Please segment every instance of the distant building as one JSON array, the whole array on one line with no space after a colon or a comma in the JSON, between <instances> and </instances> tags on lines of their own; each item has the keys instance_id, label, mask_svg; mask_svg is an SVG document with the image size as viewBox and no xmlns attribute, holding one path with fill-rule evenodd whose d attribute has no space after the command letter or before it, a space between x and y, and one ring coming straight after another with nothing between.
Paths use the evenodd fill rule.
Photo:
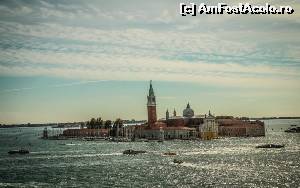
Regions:
<instances>
[{"instance_id":1,"label":"distant building","mask_svg":"<svg viewBox=\"0 0 300 188\"><path fill-rule=\"evenodd\" d=\"M152 81L150 81L150 84L149 93L147 97L147 102L148 120L147 124L138 128L139 127L137 127L135 136L139 138L154 139L160 140L163 139L189 139L196 138L196 130L195 128L185 127L183 122L173 121L175 122L174 124L170 123L169 124L165 121L157 121L156 106L156 99L152 85ZM166 114L166 118L167 120L172 122L173 118L175 117L169 118L169 113L167 110ZM174 115L176 115L176 112L174 108Z\"/></svg>"},{"instance_id":2,"label":"distant building","mask_svg":"<svg viewBox=\"0 0 300 188\"><path fill-rule=\"evenodd\" d=\"M176 112L174 114L175 116L171 117L168 117L166 111L166 118L164 119L158 120L167 123L167 127L182 127L193 128L197 131L195 133L196 137L200 138L204 140L208 140L213 139L218 137L218 125L216 121L214 116L209 112L209 116L203 115L194 116L194 111L191 107L189 103L188 103L186 108L183 111L183 116L176 116Z\"/></svg>"},{"instance_id":3,"label":"distant building","mask_svg":"<svg viewBox=\"0 0 300 188\"><path fill-rule=\"evenodd\" d=\"M204 140L210 140L218 137L218 125L216 121L216 118L209 112L208 116L205 116L203 124L200 125L199 133L201 138Z\"/></svg>"},{"instance_id":4,"label":"distant building","mask_svg":"<svg viewBox=\"0 0 300 188\"><path fill-rule=\"evenodd\" d=\"M156 103L156 98L151 80L150 83L149 92L147 96L147 107L148 121L139 125L130 125L122 126L118 124L114 125L111 129L89 129L81 127L81 129L68 129L63 131L63 136L68 137L108 137L110 136L130 139L141 138L158 140L173 139L194 139L199 138L204 140L208 140L216 138L219 136L234 136L238 137L243 136L264 136L265 134L264 123L259 121L250 121L246 118L240 119L236 119L231 116L221 116L217 117L213 116L209 110L208 115L195 115L194 111L189 102L183 111L182 116L178 116L174 108L173 115L172 117L167 109L165 118L157 120ZM134 120L132 121L125 121L136 123Z\"/></svg>"},{"instance_id":5,"label":"distant building","mask_svg":"<svg viewBox=\"0 0 300 188\"><path fill-rule=\"evenodd\" d=\"M68 137L108 137L109 135L109 130L107 129L89 129L86 128L82 129L67 129L63 131L63 136Z\"/></svg>"},{"instance_id":6,"label":"distant building","mask_svg":"<svg viewBox=\"0 0 300 188\"><path fill-rule=\"evenodd\" d=\"M218 134L218 129L215 119L216 118L209 113L209 116L195 116L194 111L188 102L186 109L183 110L183 116L177 116L176 110L174 109L172 118L170 115L168 109L166 112L166 117L163 119L157 120L156 109L156 99L151 80L150 83L149 93L147 99L148 123L142 126L136 126L135 137L139 138L154 139L197 139L195 138L210 139L217 138Z\"/></svg>"},{"instance_id":7,"label":"distant building","mask_svg":"<svg viewBox=\"0 0 300 188\"><path fill-rule=\"evenodd\" d=\"M237 119L232 117L229 117L225 119L219 119L218 117L217 121L219 125L219 134L220 136L239 137L250 137L261 136L265 136L265 130L264 123L260 121L253 121Z\"/></svg>"}]
</instances>

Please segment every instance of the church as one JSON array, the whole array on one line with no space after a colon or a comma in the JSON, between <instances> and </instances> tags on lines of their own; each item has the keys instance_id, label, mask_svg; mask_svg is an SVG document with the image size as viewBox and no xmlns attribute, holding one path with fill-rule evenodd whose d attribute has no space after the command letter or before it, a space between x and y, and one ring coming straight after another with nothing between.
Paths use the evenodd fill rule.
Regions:
<instances>
[{"instance_id":1,"label":"church","mask_svg":"<svg viewBox=\"0 0 300 188\"><path fill-rule=\"evenodd\" d=\"M150 81L150 85L149 92L147 98L147 102L148 122L143 125L135 127L135 138L142 138L158 140L177 139L193 139L200 138L205 140L209 140L218 137L218 128L215 117L210 113L210 111L208 115L201 115L195 116L194 111L188 102L186 109L183 110L183 116L177 116L176 110L174 108L173 116L170 116L169 112L167 109L165 118L157 119L156 106L156 99L152 85L152 81Z\"/></svg>"}]
</instances>

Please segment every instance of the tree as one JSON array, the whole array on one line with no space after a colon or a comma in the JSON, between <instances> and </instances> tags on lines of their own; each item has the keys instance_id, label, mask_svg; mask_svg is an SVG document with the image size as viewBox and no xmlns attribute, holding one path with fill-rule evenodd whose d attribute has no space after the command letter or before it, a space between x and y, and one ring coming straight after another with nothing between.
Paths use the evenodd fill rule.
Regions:
<instances>
[{"instance_id":1,"label":"tree","mask_svg":"<svg viewBox=\"0 0 300 188\"><path fill-rule=\"evenodd\" d=\"M84 127L84 122L81 122L80 125L80 129L83 129Z\"/></svg>"},{"instance_id":2,"label":"tree","mask_svg":"<svg viewBox=\"0 0 300 188\"><path fill-rule=\"evenodd\" d=\"M125 125L123 125L123 120L119 118L118 117L114 123L114 127L115 126L119 128L121 128Z\"/></svg>"},{"instance_id":3,"label":"tree","mask_svg":"<svg viewBox=\"0 0 300 188\"><path fill-rule=\"evenodd\" d=\"M96 123L96 119L94 118L93 117L90 121L90 127L91 129L95 129Z\"/></svg>"},{"instance_id":4,"label":"tree","mask_svg":"<svg viewBox=\"0 0 300 188\"><path fill-rule=\"evenodd\" d=\"M100 117L96 119L95 124L95 128L102 128L103 124L103 121L101 117Z\"/></svg>"},{"instance_id":5,"label":"tree","mask_svg":"<svg viewBox=\"0 0 300 188\"><path fill-rule=\"evenodd\" d=\"M104 128L107 129L109 129L111 127L112 123L112 121L110 120L106 120L104 124Z\"/></svg>"},{"instance_id":6,"label":"tree","mask_svg":"<svg viewBox=\"0 0 300 188\"><path fill-rule=\"evenodd\" d=\"M119 136L124 125L123 124L123 120L122 120L119 118L117 118L114 123L113 128L113 136Z\"/></svg>"}]
</instances>

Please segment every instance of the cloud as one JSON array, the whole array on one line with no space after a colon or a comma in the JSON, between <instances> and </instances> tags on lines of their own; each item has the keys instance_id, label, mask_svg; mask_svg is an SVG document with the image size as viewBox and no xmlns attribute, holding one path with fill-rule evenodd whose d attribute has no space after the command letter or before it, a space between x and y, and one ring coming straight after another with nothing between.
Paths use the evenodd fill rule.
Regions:
<instances>
[{"instance_id":1,"label":"cloud","mask_svg":"<svg viewBox=\"0 0 300 188\"><path fill-rule=\"evenodd\" d=\"M282 26L287 27L294 24L298 21L287 17L280 17L280 21L273 22L279 18L271 16L262 17L259 21L250 16L209 16L193 18L181 18L176 11L162 4L156 17L150 18L154 14L146 11L135 10L125 6L121 10L108 3L105 7L113 7L111 11L105 10L99 4L93 5L80 2L71 6L63 3L41 2L34 4L19 3L18 6L4 5L0 7L10 19L0 19L0 49L0 74L10 76L50 76L63 77L87 80L147 80L151 79L173 81L195 82L222 86L249 87L294 88L300 80L300 68L299 39L294 37L299 30L297 25L293 30L282 32ZM24 22L19 16L21 15L33 22ZM120 20L123 25L129 24L126 28L119 27ZM12 13L17 9L24 10L17 14ZM172 3L172 8L178 6Z\"/></svg>"},{"instance_id":2,"label":"cloud","mask_svg":"<svg viewBox=\"0 0 300 188\"><path fill-rule=\"evenodd\" d=\"M77 0L71 3L67 0L54 1L26 0L0 1L0 65L1 87L9 87L14 89L0 88L3 110L0 119L13 122L26 120L31 121L59 120L66 120L66 116L72 119L85 119L81 109L88 115L94 113L108 101L113 100L113 96L107 96L110 100L97 101L101 105L94 105L95 101L91 98L92 104L82 103L86 98L77 97L80 108L71 108L76 104L71 100L63 100L64 104L56 104L58 99L49 92L55 88L73 87L110 80L125 81L142 81L146 80L180 82L179 88L189 95L196 105L208 109L214 103L215 111L249 115L271 113L276 115L280 113L289 114L296 114L299 101L300 84L300 38L298 37L300 29L299 2L276 0L268 3L276 5L291 5L296 11L291 15L205 15L181 17L179 13L180 0L148 1L133 0L129 3L121 0L105 1L93 0L89 1ZM162 93L161 101L168 100L171 106L176 106L176 98L183 101L182 91L171 96ZM59 84L38 86L28 80L42 79L40 84L48 83L49 77L57 77L65 82ZM53 101L38 100L34 97L46 94L52 97ZM28 98L21 95L12 95L14 93L32 91ZM14 77L25 77L32 77L16 83ZM115 107L103 111L109 114L115 114ZM229 4L236 4L241 2L236 0L224 0ZM37 115L41 109L47 109L43 117ZM209 4L217 4L216 0L203 0ZM118 114L117 116L129 117L133 114ZM254 0L252 4L262 4L262 1ZM80 109L77 113L70 115L74 109ZM119 112L129 113L128 108ZM69 84L64 78L70 78ZM27 105L33 106L28 111ZM43 93L35 92L43 89ZM191 88L184 85L195 86ZM135 108L134 112L139 113ZM62 93L66 97L70 96Z\"/></svg>"},{"instance_id":3,"label":"cloud","mask_svg":"<svg viewBox=\"0 0 300 188\"><path fill-rule=\"evenodd\" d=\"M108 80L89 80L87 81L73 82L69 83L57 84L45 86L42 88L31 87L23 88L6 89L5 89L1 91L0 92L1 93L7 93L16 92L20 92L28 90L42 89L49 88L59 88L64 87L62 88L75 86L82 85L91 84L103 82L105 82Z\"/></svg>"},{"instance_id":4,"label":"cloud","mask_svg":"<svg viewBox=\"0 0 300 188\"><path fill-rule=\"evenodd\" d=\"M30 87L28 88L21 88L7 89L0 91L0 93L7 93L14 92L18 92L26 90L31 90L35 88Z\"/></svg>"}]
</instances>

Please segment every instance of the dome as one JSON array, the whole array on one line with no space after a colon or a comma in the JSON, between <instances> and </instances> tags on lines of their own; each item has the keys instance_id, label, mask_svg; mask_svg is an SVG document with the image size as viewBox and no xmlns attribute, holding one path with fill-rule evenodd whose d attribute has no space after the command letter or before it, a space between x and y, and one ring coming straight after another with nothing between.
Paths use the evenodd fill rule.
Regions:
<instances>
[{"instance_id":1,"label":"dome","mask_svg":"<svg viewBox=\"0 0 300 188\"><path fill-rule=\"evenodd\" d=\"M189 103L188 102L186 109L183 110L183 116L186 117L193 117L194 116L194 112L192 108L191 110Z\"/></svg>"}]
</instances>

